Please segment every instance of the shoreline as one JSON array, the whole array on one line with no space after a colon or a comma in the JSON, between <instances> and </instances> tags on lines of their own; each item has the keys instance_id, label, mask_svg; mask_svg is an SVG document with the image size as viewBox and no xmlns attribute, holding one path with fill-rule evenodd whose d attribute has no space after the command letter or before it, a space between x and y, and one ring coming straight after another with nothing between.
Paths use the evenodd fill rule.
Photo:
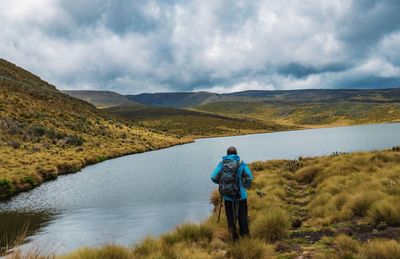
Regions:
<instances>
[{"instance_id":1,"label":"shoreline","mask_svg":"<svg viewBox=\"0 0 400 259\"><path fill-rule=\"evenodd\" d=\"M102 162L118 158L125 156L136 154L140 154L142 153L155 151L164 149L187 144L194 143L194 139L189 139L191 138L186 139L182 138L184 139L182 143L173 144L171 145L159 148L145 150L143 151L134 151L121 154L111 155L103 157L105 158L105 159L97 161L85 161L85 163L80 167L75 168L72 170L66 170L58 172L57 173L54 177L43 179L43 181L39 183L35 186L30 186L30 188L28 189L15 189L13 193L7 195L1 196L0 197L0 203L9 201L12 198L17 196L18 194L28 192L38 187L44 183L49 182L56 180L60 176L65 176L70 174L74 174L79 172L83 169L89 166L101 163Z\"/></svg>"},{"instance_id":2,"label":"shoreline","mask_svg":"<svg viewBox=\"0 0 400 259\"><path fill-rule=\"evenodd\" d=\"M400 119L399 121L386 122L378 123L365 123L359 124L339 125L334 126L328 125L324 125L320 127L310 127L306 128L306 127L295 129L289 130L271 131L252 133L247 133L236 135L225 135L217 136L195 137L192 139L197 140L198 140L214 138L218 138L235 137L252 135L269 134L285 132L296 131L310 130L319 129L331 129L335 128L354 127L361 126L378 125L393 124L400 123Z\"/></svg>"},{"instance_id":3,"label":"shoreline","mask_svg":"<svg viewBox=\"0 0 400 259\"><path fill-rule=\"evenodd\" d=\"M312 254L330 252L329 247L320 246L328 238L334 240L341 235L342 227L321 225L317 216L307 217L313 208L303 216L301 207L303 203L297 197L294 204L290 198L296 197L301 194L306 198L307 204L311 204L313 199L318 197L319 193L311 191L316 189L303 175L307 168L315 168L315 163L321 168L328 162L328 169L335 173L337 162L353 163L362 159L376 165L380 160L371 158L386 158L390 160L383 163L385 171L390 173L390 161L395 162L400 158L396 150L386 148L372 151L358 151L331 156L330 155L312 156L306 157L292 167L287 167L293 160L281 159L276 159L252 162L250 166L258 176L255 183L263 189L267 188L278 199L272 200L265 196L259 196L254 185L248 192L253 204L249 207L249 213L256 218L251 227L252 238L249 242L254 242L258 250L263 251L266 247L259 248L260 242L270 248L272 258L278 258L295 253L299 256L311 247ZM179 254L186 250L209 257L215 256L224 250L224 255L234 253L234 244L230 240L226 229L225 222L215 223L217 213L214 211L198 222L182 222L164 233L154 236L147 236L129 246L120 244L108 244L97 246L83 246L65 253L51 254L56 258L83 258L86 253L101 254L111 247L110 255L123 251L129 252L132 256L126 258L142 258L138 255L148 256L153 255L169 255L170 249ZM283 230L277 238L256 228L266 220L261 216L272 211L276 212L277 208L281 212L280 216L269 219L279 224L281 215L290 219L283 225L279 225ZM365 234L356 226L366 226L374 228L373 222L367 221L371 218L366 214L363 221L358 221L355 227L352 217L339 221L347 227L355 231L355 240L359 236ZM299 249L289 246L284 250L277 250L281 243L290 243L295 242L299 245ZM213 191L210 195L211 206L218 206L219 196ZM365 241L357 241L364 245L378 236L371 232ZM295 219L309 223L295 227L290 225ZM368 169L367 164L359 165L363 167L357 170L358 174L363 175L364 170ZM385 229L378 229L378 233L385 233ZM279 173L281 169L286 170L285 174ZM352 174L346 174L346 177L352 178ZM281 179L280 183L276 183L276 179ZM287 181L294 180L295 185ZM270 184L265 188L265 181ZM329 179L329 174L323 180ZM362 191L357 193L362 196ZM248 242L242 240L238 242ZM143 250L143 246L148 248Z\"/></svg>"},{"instance_id":4,"label":"shoreline","mask_svg":"<svg viewBox=\"0 0 400 259\"><path fill-rule=\"evenodd\" d=\"M58 176L72 174L80 172L83 169L88 166L98 164L105 161L118 158L125 156L160 150L182 145L194 143L197 140L216 138L236 137L243 136L253 135L268 134L285 132L294 131L308 130L319 129L325 129L347 127L377 125L400 123L400 121L393 121L395 122L371 123L359 124L355 124L344 126L343 125L337 126L332 126L326 125L322 127L308 128L301 128L289 130L274 131L270 131L251 133L245 133L237 135L208 136L200 137L186 136L182 138L183 142L182 143L174 144L168 146L136 152L129 152L121 154L115 155L106 156L104 160L96 161L92 163L92 161L88 161L80 167L70 171L68 170L59 172L53 177L45 179L36 186L32 186L28 189L24 190L20 190L16 189L13 193L6 195L0 197L0 202L5 202L18 195L18 194L32 190L44 183L56 180Z\"/></svg>"}]
</instances>

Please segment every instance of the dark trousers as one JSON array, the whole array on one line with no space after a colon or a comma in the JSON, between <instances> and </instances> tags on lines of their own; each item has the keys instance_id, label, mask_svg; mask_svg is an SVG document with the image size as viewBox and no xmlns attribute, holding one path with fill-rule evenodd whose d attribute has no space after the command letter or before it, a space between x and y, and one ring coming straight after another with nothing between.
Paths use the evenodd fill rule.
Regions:
<instances>
[{"instance_id":1,"label":"dark trousers","mask_svg":"<svg viewBox=\"0 0 400 259\"><path fill-rule=\"evenodd\" d=\"M226 201L225 199L225 211L228 223L228 228L233 240L237 240L239 237L237 233L236 224L237 220L239 224L240 235L241 237L248 236L249 236L248 220L248 216L247 199L242 199L244 200L234 201Z\"/></svg>"}]
</instances>

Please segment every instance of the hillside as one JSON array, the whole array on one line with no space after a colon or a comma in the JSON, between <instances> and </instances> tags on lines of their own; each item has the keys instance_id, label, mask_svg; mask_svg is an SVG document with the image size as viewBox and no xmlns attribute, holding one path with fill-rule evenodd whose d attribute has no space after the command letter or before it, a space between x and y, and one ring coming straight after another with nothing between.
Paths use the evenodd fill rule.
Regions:
<instances>
[{"instance_id":1,"label":"hillside","mask_svg":"<svg viewBox=\"0 0 400 259\"><path fill-rule=\"evenodd\" d=\"M395 122L400 122L400 103L395 101L381 102L371 102L347 101L312 103L282 103L258 102L226 101L205 104L192 108L195 110L240 118L249 118L264 121L272 121L278 124L310 128L317 127L342 126L346 125L376 123Z\"/></svg>"},{"instance_id":2,"label":"hillside","mask_svg":"<svg viewBox=\"0 0 400 259\"><path fill-rule=\"evenodd\" d=\"M86 101L94 105L99 108L109 107L114 106L127 104L134 103L133 101L129 100L126 96L110 91L105 91L83 90L64 90L62 92L73 97Z\"/></svg>"},{"instance_id":3,"label":"hillside","mask_svg":"<svg viewBox=\"0 0 400 259\"><path fill-rule=\"evenodd\" d=\"M390 89L372 89L366 90L344 89L318 89L282 91L267 91L255 90L224 94L220 94L205 92L187 92L144 94L123 96L116 93L107 92L107 96L118 96L119 102L109 102L107 112L130 121L136 122L145 127L150 129L173 133L182 136L201 137L235 135L253 133L277 131L293 129L340 126L362 124L396 122L400 122L400 87ZM106 107L105 103L100 102L96 91L75 91L75 96L99 106ZM123 103L128 98L131 103ZM114 106L123 106L118 108Z\"/></svg>"},{"instance_id":4,"label":"hillside","mask_svg":"<svg viewBox=\"0 0 400 259\"><path fill-rule=\"evenodd\" d=\"M388 89L314 89L292 90L278 90L272 91L254 90L225 94L231 98L235 97L238 98L254 98L259 100L271 102L292 103L324 103L345 101L356 102L400 102L400 88L390 88Z\"/></svg>"},{"instance_id":5,"label":"hillside","mask_svg":"<svg viewBox=\"0 0 400 259\"><path fill-rule=\"evenodd\" d=\"M334 153L329 156L309 158L300 158L296 160L275 160L251 163L251 166L255 179L248 193L248 204L251 239L242 239L238 242L231 242L226 226L225 216L217 223L217 210L206 220L199 224L188 223L177 226L174 230L157 237L149 237L133 247L125 247L111 244L96 248L83 248L58 258L193 258L230 258L234 259L249 258L255 259L272 258L324 258L337 259L341 258L382 259L400 258L400 204L399 179L400 147L395 147L391 150L342 154ZM219 195L216 190L212 195L210 201L217 209L219 205Z\"/></svg>"},{"instance_id":6,"label":"hillside","mask_svg":"<svg viewBox=\"0 0 400 259\"><path fill-rule=\"evenodd\" d=\"M147 128L181 136L191 137L195 138L202 137L219 136L236 135L254 133L279 131L293 129L298 129L294 127L282 126L272 122L265 122L250 118L248 119L236 118L183 109L164 107L158 107L142 105L126 105L122 106L117 106L104 109L104 111L111 114L126 120L130 123L135 123Z\"/></svg>"},{"instance_id":7,"label":"hillside","mask_svg":"<svg viewBox=\"0 0 400 259\"><path fill-rule=\"evenodd\" d=\"M49 179L54 179L60 174L75 172L86 165L102 161L108 158L138 152L171 146L189 141L173 137L164 133L153 132L133 124L127 125L112 118L88 103L69 96L60 92L53 86L27 71L1 59L0 64L0 198L9 196L18 192L30 189Z\"/></svg>"},{"instance_id":8,"label":"hillside","mask_svg":"<svg viewBox=\"0 0 400 259\"><path fill-rule=\"evenodd\" d=\"M126 97L131 100L139 103L154 106L179 107L188 107L198 105L203 103L206 99L219 96L218 94L206 92L173 92L169 93L153 93L155 94L144 93L136 95L127 95Z\"/></svg>"},{"instance_id":9,"label":"hillside","mask_svg":"<svg viewBox=\"0 0 400 259\"><path fill-rule=\"evenodd\" d=\"M127 98L143 104L149 105L173 107L189 107L216 102L229 101L256 102L281 103L279 104L291 103L295 104L302 103L324 103L347 102L385 103L391 103L400 102L400 88L393 88L389 89L315 89L293 90L276 90L272 91L260 90L254 90L232 93L220 94L205 92L190 92L182 93L176 92L132 95L128 95Z\"/></svg>"}]
</instances>

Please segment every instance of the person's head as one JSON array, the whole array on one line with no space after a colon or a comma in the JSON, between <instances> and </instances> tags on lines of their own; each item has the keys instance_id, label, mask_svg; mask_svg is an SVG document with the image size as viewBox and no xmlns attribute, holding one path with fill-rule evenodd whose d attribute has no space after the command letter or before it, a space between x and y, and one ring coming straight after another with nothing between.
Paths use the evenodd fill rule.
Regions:
<instances>
[{"instance_id":1,"label":"person's head","mask_svg":"<svg viewBox=\"0 0 400 259\"><path fill-rule=\"evenodd\" d=\"M234 147L232 146L228 148L227 151L227 155L233 155L231 154L237 155L237 149Z\"/></svg>"}]
</instances>

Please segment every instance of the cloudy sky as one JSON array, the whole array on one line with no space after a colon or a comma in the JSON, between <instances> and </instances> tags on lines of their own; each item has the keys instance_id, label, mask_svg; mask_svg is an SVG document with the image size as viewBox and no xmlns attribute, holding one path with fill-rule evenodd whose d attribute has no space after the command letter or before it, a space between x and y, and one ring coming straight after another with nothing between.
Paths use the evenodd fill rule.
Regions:
<instances>
[{"instance_id":1,"label":"cloudy sky","mask_svg":"<svg viewBox=\"0 0 400 259\"><path fill-rule=\"evenodd\" d=\"M0 56L27 69L54 84L60 89L101 89L127 93L204 90L218 92L228 92L251 89L349 88L379 88L400 86L400 0L332 0L328 1L312 0L221 1L217 0L161 0L157 1L93 0L0 0Z\"/></svg>"}]
</instances>

